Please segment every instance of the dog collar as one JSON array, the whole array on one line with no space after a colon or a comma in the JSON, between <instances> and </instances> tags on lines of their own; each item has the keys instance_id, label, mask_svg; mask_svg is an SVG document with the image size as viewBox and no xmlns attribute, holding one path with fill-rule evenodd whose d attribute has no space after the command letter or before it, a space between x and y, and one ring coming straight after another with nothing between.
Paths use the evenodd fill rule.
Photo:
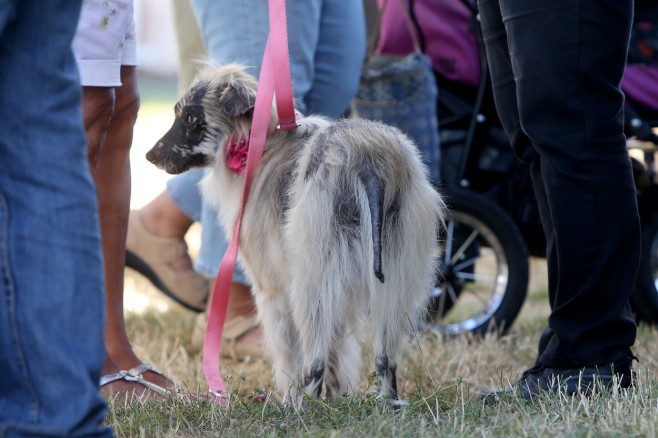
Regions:
<instances>
[{"instance_id":1,"label":"dog collar","mask_svg":"<svg viewBox=\"0 0 658 438\"><path fill-rule=\"evenodd\" d=\"M232 170L236 174L241 174L246 167L249 144L249 135L244 136L236 133L226 142L225 149L226 166ZM295 119L299 127L300 121L304 116L297 110L295 110Z\"/></svg>"}]
</instances>

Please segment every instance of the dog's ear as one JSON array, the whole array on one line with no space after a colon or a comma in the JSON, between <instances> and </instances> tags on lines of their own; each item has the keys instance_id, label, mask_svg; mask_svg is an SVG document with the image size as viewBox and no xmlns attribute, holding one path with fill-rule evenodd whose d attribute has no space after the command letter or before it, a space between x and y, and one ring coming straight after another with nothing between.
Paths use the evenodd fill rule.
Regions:
<instances>
[{"instance_id":1,"label":"dog's ear","mask_svg":"<svg viewBox=\"0 0 658 438\"><path fill-rule=\"evenodd\" d=\"M219 100L219 102L227 115L236 116L244 115L253 110L255 103L255 99L256 95L255 91L251 89L247 86L238 82L233 82L228 84L226 88L221 93Z\"/></svg>"}]
</instances>

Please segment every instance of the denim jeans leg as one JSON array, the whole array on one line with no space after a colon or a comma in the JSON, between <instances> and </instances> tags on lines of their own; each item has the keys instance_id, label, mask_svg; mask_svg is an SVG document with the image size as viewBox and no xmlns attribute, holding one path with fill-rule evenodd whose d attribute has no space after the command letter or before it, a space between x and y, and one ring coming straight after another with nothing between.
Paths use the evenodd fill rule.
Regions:
<instances>
[{"instance_id":1,"label":"denim jeans leg","mask_svg":"<svg viewBox=\"0 0 658 438\"><path fill-rule=\"evenodd\" d=\"M81 121L81 92L74 58L70 48L81 2L63 0L8 2L0 0L0 159L0 436L111 436L111 430L101 426L107 407L98 390L104 355L104 306L102 261L96 197L86 158L86 143Z\"/></svg>"},{"instance_id":2,"label":"denim jeans leg","mask_svg":"<svg viewBox=\"0 0 658 438\"><path fill-rule=\"evenodd\" d=\"M258 78L259 73L269 31L269 15L268 0L242 0L238 2L230 0L191 0L191 4L197 18L206 50L212 61L220 65L231 63L238 63L246 66L248 72Z\"/></svg>"},{"instance_id":3,"label":"denim jeans leg","mask_svg":"<svg viewBox=\"0 0 658 438\"><path fill-rule=\"evenodd\" d=\"M291 67L296 96L303 101L305 110L309 114L320 114L332 118L338 118L345 113L357 91L362 66L366 53L366 34L363 1L323 0L322 1L288 2L288 18L291 31L289 42L290 48Z\"/></svg>"},{"instance_id":4,"label":"denim jeans leg","mask_svg":"<svg viewBox=\"0 0 658 438\"><path fill-rule=\"evenodd\" d=\"M200 192L199 183L206 173L206 169L194 169L174 177L167 181L167 193L182 211L189 217L195 221L200 221L202 225L201 236L201 246L199 254L194 264L195 270L209 277L215 277L217 273L221 260L228 247L228 240L222 227L218 224L217 213L208 203L203 201ZM234 282L250 285L239 266L236 266L233 278Z\"/></svg>"},{"instance_id":5,"label":"denim jeans leg","mask_svg":"<svg viewBox=\"0 0 658 438\"><path fill-rule=\"evenodd\" d=\"M208 276L216 277L222 258L228 248L230 236L227 236L223 229L218 223L217 211L208 203L204 202L202 208L201 222L202 224L202 243L198 257L195 263L195 269ZM233 275L233 282L251 286L251 282L246 277L239 263L237 263Z\"/></svg>"},{"instance_id":6,"label":"denim jeans leg","mask_svg":"<svg viewBox=\"0 0 658 438\"><path fill-rule=\"evenodd\" d=\"M181 210L190 218L195 221L200 221L201 217L202 199L198 184L206 173L206 169L194 169L175 176L167 181L166 188L167 193Z\"/></svg>"},{"instance_id":7,"label":"denim jeans leg","mask_svg":"<svg viewBox=\"0 0 658 438\"><path fill-rule=\"evenodd\" d=\"M310 112L336 118L346 110L358 86L359 74L365 53L366 39L365 20L362 2L345 2L341 0L311 0L302 2L286 1L287 11L288 34L293 91L298 109L303 113ZM239 2L228 1L192 0L192 5L199 22L204 43L211 59L220 65L236 62L248 66L248 72L258 77L269 29L268 0L246 0Z\"/></svg>"},{"instance_id":8,"label":"denim jeans leg","mask_svg":"<svg viewBox=\"0 0 658 438\"><path fill-rule=\"evenodd\" d=\"M340 0L314 0L303 2L286 2L292 82L297 108L304 113L311 104L312 112L338 118L349 105L358 85L358 75L365 51L365 23L361 1L344 3ZM241 2L201 0L191 0L192 5L200 25L205 46L211 59L220 65L235 62L248 66L248 72L258 77L269 29L268 0L246 0ZM217 222L216 214L211 206L203 202L200 211L189 212L191 219L201 215L202 234L200 255L195 264L195 268L206 275L215 276L222 257L228 246L227 237ZM249 284L237 266L233 281ZM173 199L173 190L184 190L179 187L173 189L167 188ZM184 212L186 207L174 199Z\"/></svg>"}]
</instances>

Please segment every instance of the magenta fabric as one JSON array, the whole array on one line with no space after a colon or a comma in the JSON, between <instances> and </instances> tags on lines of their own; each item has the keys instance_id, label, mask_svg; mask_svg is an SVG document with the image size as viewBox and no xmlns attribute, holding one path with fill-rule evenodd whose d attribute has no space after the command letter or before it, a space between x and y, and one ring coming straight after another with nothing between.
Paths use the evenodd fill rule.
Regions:
<instances>
[{"instance_id":1,"label":"magenta fabric","mask_svg":"<svg viewBox=\"0 0 658 438\"><path fill-rule=\"evenodd\" d=\"M658 66L628 65L625 72L622 82L622 89L626 95L629 103L633 108L639 111L645 109L658 110Z\"/></svg>"},{"instance_id":2,"label":"magenta fabric","mask_svg":"<svg viewBox=\"0 0 658 438\"><path fill-rule=\"evenodd\" d=\"M471 13L466 6L462 4L460 0L414 0L414 11L426 42L426 53L431 59L434 70L443 77L475 88L479 84L480 74L480 58L476 40L474 34L468 29ZM380 28L380 35L376 53L408 54L414 50L412 39L402 11L399 0L387 0ZM384 0L377 0L380 8ZM402 0L404 4L408 6L408 0Z\"/></svg>"}]
</instances>

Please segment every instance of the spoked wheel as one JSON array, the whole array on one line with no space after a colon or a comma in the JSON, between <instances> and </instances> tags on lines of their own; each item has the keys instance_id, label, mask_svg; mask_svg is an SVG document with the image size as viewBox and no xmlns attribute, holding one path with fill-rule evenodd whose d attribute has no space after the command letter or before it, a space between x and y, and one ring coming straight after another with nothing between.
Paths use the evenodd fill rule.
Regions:
<instances>
[{"instance_id":1,"label":"spoked wheel","mask_svg":"<svg viewBox=\"0 0 658 438\"><path fill-rule=\"evenodd\" d=\"M447 335L456 335L469 332L482 335L491 329L497 329L501 335L509 328L517 316L526 297L529 271L528 250L519 229L501 207L481 194L464 190L452 190L445 193L450 213L447 221L445 234L440 237L446 251L442 254L436 286L432 292L429 311L430 323L433 328Z\"/></svg>"},{"instance_id":2,"label":"spoked wheel","mask_svg":"<svg viewBox=\"0 0 658 438\"><path fill-rule=\"evenodd\" d=\"M658 323L658 213L654 213L643 222L642 241L640 263L633 293L631 297L631 302L633 309L636 313L638 319L644 321L655 324Z\"/></svg>"}]
</instances>

